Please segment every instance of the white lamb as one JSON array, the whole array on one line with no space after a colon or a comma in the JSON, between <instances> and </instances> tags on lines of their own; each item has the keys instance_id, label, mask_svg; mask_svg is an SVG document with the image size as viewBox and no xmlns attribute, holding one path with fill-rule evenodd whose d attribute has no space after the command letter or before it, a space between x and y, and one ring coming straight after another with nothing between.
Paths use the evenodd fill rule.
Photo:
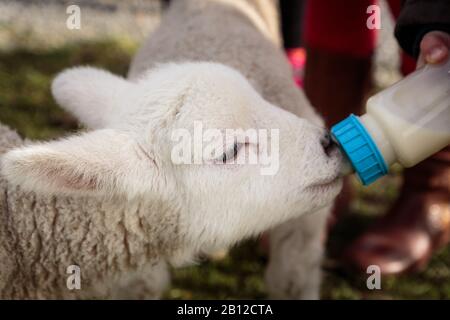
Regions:
<instances>
[{"instance_id":1,"label":"white lamb","mask_svg":"<svg viewBox=\"0 0 450 320\"><path fill-rule=\"evenodd\" d=\"M192 261L199 252L208 252L225 247L286 222L271 233L271 261L267 273L269 291L273 297L317 298L320 275L321 234L326 214L341 185L339 177L341 158L335 150L325 150L329 142L321 121L291 79L289 67L279 46L275 0L185 0L174 1L160 26L136 55L127 79L90 67L73 68L61 73L53 82L52 91L57 102L92 130L52 142L21 145L21 140L7 129L0 126L0 154L16 146L1 156L0 198L0 298L56 298L121 296L135 276L150 274L150 288L139 289L142 295L157 296L167 277L164 261L177 265ZM220 164L243 154L261 152L260 141L243 141L238 147L227 145L223 155L199 165L176 165L171 158L175 142L171 138L175 129L186 129L193 133L195 121L201 121L205 128L279 129L279 169L275 175L261 175L262 164ZM79 265L82 273L82 290L69 291L66 286L68 265ZM296 220L291 219L313 213Z\"/></svg>"}]
</instances>

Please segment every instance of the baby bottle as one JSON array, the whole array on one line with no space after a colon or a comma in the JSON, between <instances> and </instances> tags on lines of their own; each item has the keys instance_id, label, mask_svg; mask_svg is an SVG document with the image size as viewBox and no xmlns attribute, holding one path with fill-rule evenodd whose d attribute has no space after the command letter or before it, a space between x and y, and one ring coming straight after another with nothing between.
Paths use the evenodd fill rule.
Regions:
<instances>
[{"instance_id":1,"label":"baby bottle","mask_svg":"<svg viewBox=\"0 0 450 320\"><path fill-rule=\"evenodd\" d=\"M427 65L417 70L392 86L373 96L368 101L366 107L366 114L359 117L352 115L332 127L331 132L333 138L337 143L364 185L367 185L387 174L389 168L393 163L398 163L404 167L411 167L450 144L450 58L446 63L438 65Z\"/></svg>"}]
</instances>

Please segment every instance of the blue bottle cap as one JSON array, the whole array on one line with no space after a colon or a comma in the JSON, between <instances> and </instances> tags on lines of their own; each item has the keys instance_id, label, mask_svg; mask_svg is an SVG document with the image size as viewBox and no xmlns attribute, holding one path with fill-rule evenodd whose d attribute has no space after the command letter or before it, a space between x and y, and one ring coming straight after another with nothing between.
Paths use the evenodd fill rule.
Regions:
<instances>
[{"instance_id":1,"label":"blue bottle cap","mask_svg":"<svg viewBox=\"0 0 450 320\"><path fill-rule=\"evenodd\" d=\"M370 184L388 173L388 168L381 153L373 140L357 116L351 114L350 116L332 127L331 132L333 139L338 143L350 162L363 184L366 185Z\"/></svg>"}]
</instances>

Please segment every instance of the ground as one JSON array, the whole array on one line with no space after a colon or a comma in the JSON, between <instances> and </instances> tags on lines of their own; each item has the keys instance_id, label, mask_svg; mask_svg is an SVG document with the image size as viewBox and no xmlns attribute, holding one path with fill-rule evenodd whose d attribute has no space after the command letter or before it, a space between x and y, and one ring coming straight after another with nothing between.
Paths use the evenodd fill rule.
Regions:
<instances>
[{"instance_id":1,"label":"ground","mask_svg":"<svg viewBox=\"0 0 450 320\"><path fill-rule=\"evenodd\" d=\"M16 129L20 134L31 139L45 139L58 137L78 129L78 124L74 119L57 107L50 94L50 86L51 80L57 72L70 66L88 64L105 68L115 73L124 75L128 67L130 58L137 48L139 39L123 37L102 36L102 40L88 38L90 41L57 41L45 46L35 45L44 39L32 36L27 32L22 31L15 33L16 28L10 24L11 20L0 14L0 122L5 123ZM348 212L328 237L328 256L323 263L324 275L322 297L330 299L450 299L450 248L445 248L436 254L427 268L421 272L410 275L391 277L382 277L382 290L368 290L366 286L367 275L360 275L347 271L341 266L339 259L342 247L371 224L375 218L386 210L395 198L401 181L399 167L388 176L370 187L362 187L355 179L354 184L357 190L357 195ZM266 259L256 239L234 247L224 259L214 261L206 260L195 266L173 270L173 284L167 292L164 297L174 299L212 299L216 298L235 299L261 299L266 298L263 276ZM390 82L395 75L390 61L378 61L377 65L384 65L384 68L378 68L378 85L382 87L384 82ZM0 0L0 13L4 6L8 1ZM385 50L396 50L389 47Z\"/></svg>"}]
</instances>

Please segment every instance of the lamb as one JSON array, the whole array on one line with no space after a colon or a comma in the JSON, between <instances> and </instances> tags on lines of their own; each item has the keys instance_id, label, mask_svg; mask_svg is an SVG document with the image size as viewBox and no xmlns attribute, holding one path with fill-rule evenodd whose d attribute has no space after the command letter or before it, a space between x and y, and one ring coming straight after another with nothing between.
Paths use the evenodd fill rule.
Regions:
<instances>
[{"instance_id":1,"label":"lamb","mask_svg":"<svg viewBox=\"0 0 450 320\"><path fill-rule=\"evenodd\" d=\"M336 150L328 148L329 140L320 118L291 80L289 66L280 49L275 0L186 0L174 1L159 27L135 56L127 79L90 67L71 68L58 75L52 85L52 92L57 102L86 125L89 131L55 141L42 143L26 143L4 126L0 132L1 177L0 184L0 298L76 298L117 296L133 277L154 272L163 276L150 277L149 289L143 287L142 291L156 296L167 281L166 262L176 265L188 263L199 253L223 248L272 228L271 260L267 275L269 290L274 297L317 298L321 249L320 233L331 204L341 187L339 175L342 160ZM259 155L262 141L244 140L218 147L201 165L177 165L171 160L175 143L171 138L174 130L183 129L192 133L195 121L201 121L206 128L279 129L279 170L271 176L260 175L262 164L228 165L227 160L251 153ZM66 267L77 264L81 268L83 290L69 291L66 285Z\"/></svg>"}]
</instances>

